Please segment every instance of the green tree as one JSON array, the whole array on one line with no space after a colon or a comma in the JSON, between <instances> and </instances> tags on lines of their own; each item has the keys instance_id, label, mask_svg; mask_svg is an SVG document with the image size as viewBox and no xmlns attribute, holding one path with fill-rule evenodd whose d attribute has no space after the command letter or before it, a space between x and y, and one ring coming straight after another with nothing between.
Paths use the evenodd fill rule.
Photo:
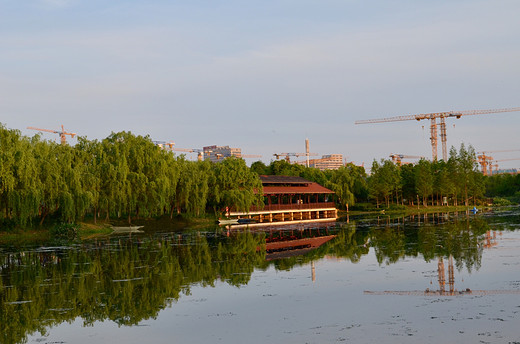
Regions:
<instances>
[{"instance_id":1,"label":"green tree","mask_svg":"<svg viewBox=\"0 0 520 344\"><path fill-rule=\"evenodd\" d=\"M416 188L417 194L423 199L423 204L426 208L428 198L432 195L433 189L434 179L432 173L432 165L430 161L423 159L421 159L416 166L415 172L416 182Z\"/></svg>"},{"instance_id":2,"label":"green tree","mask_svg":"<svg viewBox=\"0 0 520 344\"><path fill-rule=\"evenodd\" d=\"M257 174L248 168L244 160L232 157L214 165L215 184L213 189L214 191L215 208L232 207L240 211L248 211L251 206L255 205L259 206L263 204L263 191L261 182Z\"/></svg>"}]
</instances>

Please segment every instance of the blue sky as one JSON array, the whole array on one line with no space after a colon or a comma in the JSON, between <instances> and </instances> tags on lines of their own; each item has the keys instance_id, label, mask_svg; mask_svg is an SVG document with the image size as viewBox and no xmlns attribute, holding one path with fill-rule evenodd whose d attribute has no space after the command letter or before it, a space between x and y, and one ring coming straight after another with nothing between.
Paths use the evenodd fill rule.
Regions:
<instances>
[{"instance_id":1,"label":"blue sky","mask_svg":"<svg viewBox=\"0 0 520 344\"><path fill-rule=\"evenodd\" d=\"M199 148L212 144L240 147L245 154L261 154L267 164L273 157L273 153L304 151L304 140L309 137L312 151L321 155L341 153L350 161L370 165L373 159L387 158L391 153L430 156L429 123L412 121L354 126L355 120L440 111L520 107L520 1L389 1L319 0L240 1L68 0L0 0L0 123L33 136L27 125L57 130L62 123L69 130L92 139L101 139L113 132L128 130L136 134L149 135L155 140L174 141L179 148ZM448 145L472 144L477 150L519 149L520 112L471 116L448 121ZM520 158L520 152L495 154L497 159ZM518 160L501 163L501 167L520 167Z\"/></svg>"}]
</instances>

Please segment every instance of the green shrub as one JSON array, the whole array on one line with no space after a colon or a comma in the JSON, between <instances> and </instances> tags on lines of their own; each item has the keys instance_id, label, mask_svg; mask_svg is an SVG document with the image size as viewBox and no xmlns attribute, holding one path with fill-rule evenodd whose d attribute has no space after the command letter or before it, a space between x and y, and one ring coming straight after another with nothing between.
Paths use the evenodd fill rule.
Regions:
<instances>
[{"instance_id":1,"label":"green shrub","mask_svg":"<svg viewBox=\"0 0 520 344\"><path fill-rule=\"evenodd\" d=\"M507 199L500 197L497 197L493 198L493 206L508 206L512 204L512 202Z\"/></svg>"},{"instance_id":2,"label":"green shrub","mask_svg":"<svg viewBox=\"0 0 520 344\"><path fill-rule=\"evenodd\" d=\"M381 210L377 208L375 204L369 203L356 203L356 204L349 207L349 210L354 211L374 211Z\"/></svg>"},{"instance_id":3,"label":"green shrub","mask_svg":"<svg viewBox=\"0 0 520 344\"><path fill-rule=\"evenodd\" d=\"M407 206L399 204L390 204L390 205L387 209L387 210L392 211L405 211L407 208Z\"/></svg>"},{"instance_id":4,"label":"green shrub","mask_svg":"<svg viewBox=\"0 0 520 344\"><path fill-rule=\"evenodd\" d=\"M77 237L78 226L77 224L67 223L58 223L53 227L51 228L50 233L53 238L55 238L73 240Z\"/></svg>"}]
</instances>

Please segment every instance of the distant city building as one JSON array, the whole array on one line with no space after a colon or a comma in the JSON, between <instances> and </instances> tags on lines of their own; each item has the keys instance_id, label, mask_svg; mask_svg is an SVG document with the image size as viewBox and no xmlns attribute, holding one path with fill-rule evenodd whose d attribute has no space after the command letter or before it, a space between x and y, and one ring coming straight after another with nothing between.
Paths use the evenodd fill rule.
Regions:
<instances>
[{"instance_id":1,"label":"distant city building","mask_svg":"<svg viewBox=\"0 0 520 344\"><path fill-rule=\"evenodd\" d=\"M492 175L499 174L518 174L519 172L519 170L515 168L512 168L508 169L504 169L494 170L492 174Z\"/></svg>"},{"instance_id":2,"label":"distant city building","mask_svg":"<svg viewBox=\"0 0 520 344\"><path fill-rule=\"evenodd\" d=\"M338 169L343 166L343 154L331 154L329 155L324 155L319 159L309 159L309 167L316 168L320 170L334 170ZM298 164L306 165L306 161L299 161Z\"/></svg>"},{"instance_id":3,"label":"distant city building","mask_svg":"<svg viewBox=\"0 0 520 344\"><path fill-rule=\"evenodd\" d=\"M204 160L209 160L213 162L219 162L226 158L233 156L238 158L242 158L241 149L239 148L231 148L228 146L218 146L215 145L203 147L203 152Z\"/></svg>"}]
</instances>

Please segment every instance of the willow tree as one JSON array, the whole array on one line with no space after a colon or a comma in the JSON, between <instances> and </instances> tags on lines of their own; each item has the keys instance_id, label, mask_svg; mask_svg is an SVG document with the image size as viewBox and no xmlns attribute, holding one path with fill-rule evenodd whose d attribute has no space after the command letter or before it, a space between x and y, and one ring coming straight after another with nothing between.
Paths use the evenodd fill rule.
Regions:
<instances>
[{"instance_id":1,"label":"willow tree","mask_svg":"<svg viewBox=\"0 0 520 344\"><path fill-rule=\"evenodd\" d=\"M232 207L240 211L248 211L251 206L255 205L259 206L263 204L263 193L262 184L256 172L248 168L244 160L232 157L214 165L215 184L212 190L215 210L217 208Z\"/></svg>"},{"instance_id":2,"label":"willow tree","mask_svg":"<svg viewBox=\"0 0 520 344\"><path fill-rule=\"evenodd\" d=\"M89 201L90 206L94 221L94 223L97 223L97 218L100 208L102 189L101 190L103 177L102 176L101 165L103 154L100 142L96 140L90 141L83 137L78 137L78 142L75 147L79 152L77 153L82 155L82 167L81 176L85 194Z\"/></svg>"},{"instance_id":3,"label":"willow tree","mask_svg":"<svg viewBox=\"0 0 520 344\"><path fill-rule=\"evenodd\" d=\"M40 200L40 195L38 179L37 162L34 158L31 139L23 137L18 130L8 130L1 126L0 143L0 199L4 205L6 218L14 219L14 223L25 224L38 214L38 208Z\"/></svg>"},{"instance_id":4,"label":"willow tree","mask_svg":"<svg viewBox=\"0 0 520 344\"><path fill-rule=\"evenodd\" d=\"M353 190L354 187L355 177L353 174L353 170L347 167L343 166L338 169L331 172L330 178L325 186L334 191L338 199L341 206L345 206L348 212L349 204L352 205L355 203L355 198Z\"/></svg>"}]
</instances>

